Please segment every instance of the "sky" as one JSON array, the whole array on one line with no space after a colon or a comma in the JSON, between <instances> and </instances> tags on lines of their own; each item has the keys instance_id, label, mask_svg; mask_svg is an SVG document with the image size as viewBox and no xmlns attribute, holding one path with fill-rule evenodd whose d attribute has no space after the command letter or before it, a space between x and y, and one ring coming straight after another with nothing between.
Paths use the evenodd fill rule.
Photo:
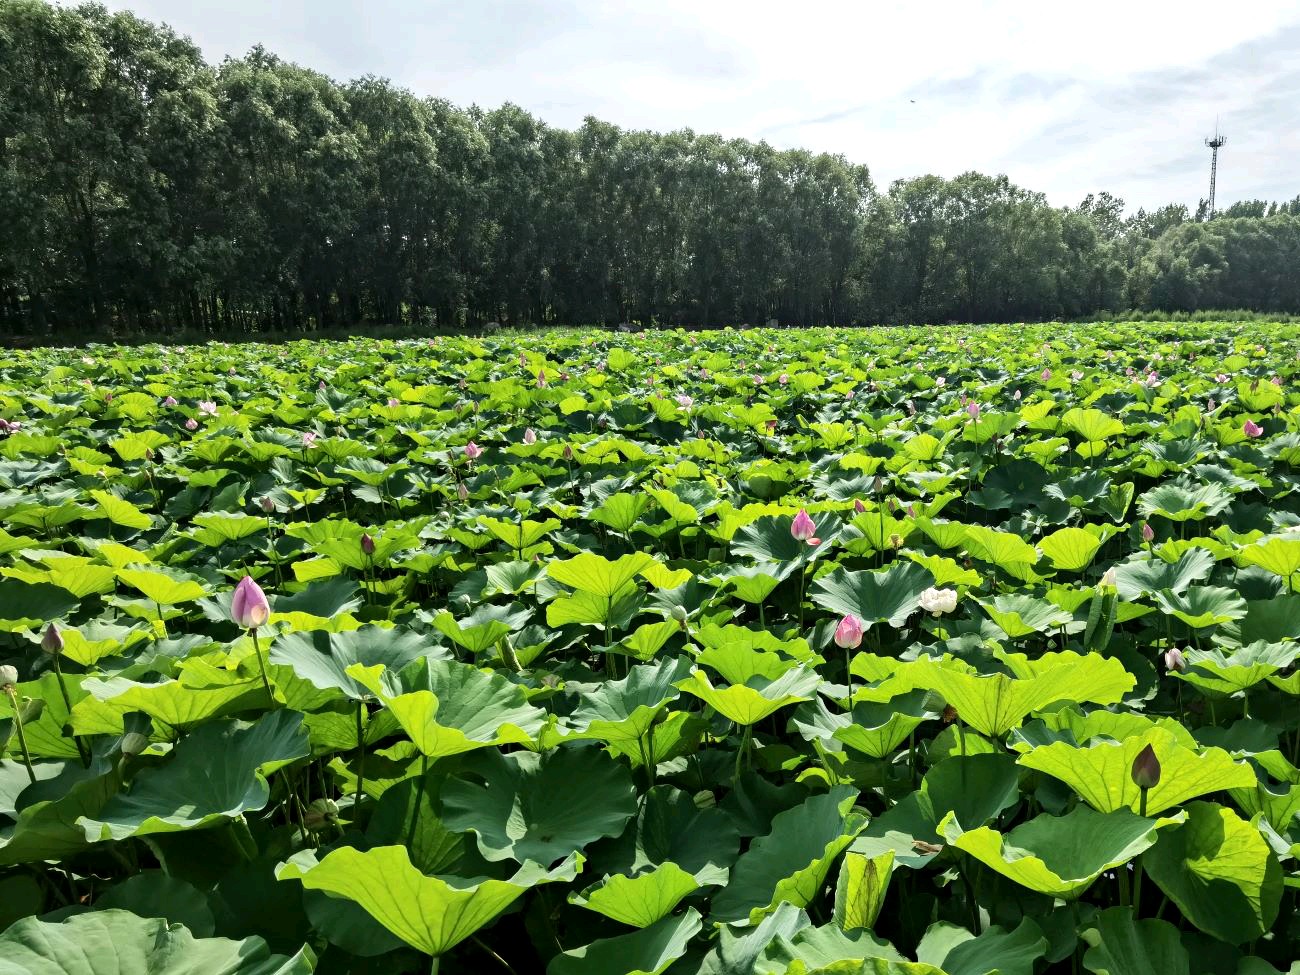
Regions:
<instances>
[{"instance_id":1,"label":"sky","mask_svg":"<svg viewBox=\"0 0 1300 975\"><path fill-rule=\"evenodd\" d=\"M1176 201L1192 207L1208 193L1210 151L1202 143L1218 124L1229 139L1219 158L1218 207L1243 199L1291 199L1300 193L1300 7L1298 0L1182 0L1094 0L1087 4L1001 0L855 0L451 0L109 0L107 6L166 23L196 42L210 61L243 54L257 42L282 57L343 80L373 73L420 94L491 108L512 101L556 126L576 127L588 114L627 128L696 130L839 154L868 166L877 185L928 173L950 176L969 170L1003 174L1059 205L1074 205L1090 192L1105 190L1125 199L1130 211Z\"/></svg>"}]
</instances>

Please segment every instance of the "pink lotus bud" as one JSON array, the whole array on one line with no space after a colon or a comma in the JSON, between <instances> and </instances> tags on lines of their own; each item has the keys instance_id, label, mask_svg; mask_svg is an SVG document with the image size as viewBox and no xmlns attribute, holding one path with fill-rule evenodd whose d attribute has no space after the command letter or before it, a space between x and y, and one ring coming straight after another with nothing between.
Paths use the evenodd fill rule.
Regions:
<instances>
[{"instance_id":1,"label":"pink lotus bud","mask_svg":"<svg viewBox=\"0 0 1300 975\"><path fill-rule=\"evenodd\" d=\"M525 430L522 439L523 444L528 445L532 445L536 443L537 439L537 435L533 428L530 427Z\"/></svg>"},{"instance_id":2,"label":"pink lotus bud","mask_svg":"<svg viewBox=\"0 0 1300 975\"><path fill-rule=\"evenodd\" d=\"M259 500L259 505L261 509L265 514L269 515L275 512L275 502L268 496L262 496Z\"/></svg>"},{"instance_id":3,"label":"pink lotus bud","mask_svg":"<svg viewBox=\"0 0 1300 975\"><path fill-rule=\"evenodd\" d=\"M537 388L545 388L547 385L547 378L544 368L537 373L536 384Z\"/></svg>"},{"instance_id":4,"label":"pink lotus bud","mask_svg":"<svg viewBox=\"0 0 1300 975\"><path fill-rule=\"evenodd\" d=\"M312 448L315 444L319 434L313 431L304 431L301 437L303 448Z\"/></svg>"},{"instance_id":5,"label":"pink lotus bud","mask_svg":"<svg viewBox=\"0 0 1300 975\"><path fill-rule=\"evenodd\" d=\"M520 368L524 368L527 364L527 360L525 354L521 352L518 358Z\"/></svg>"},{"instance_id":6,"label":"pink lotus bud","mask_svg":"<svg viewBox=\"0 0 1300 975\"><path fill-rule=\"evenodd\" d=\"M265 624L269 616L269 604L263 591L250 576L245 576L235 588L231 603L231 618L236 625L245 630L254 630Z\"/></svg>"},{"instance_id":7,"label":"pink lotus bud","mask_svg":"<svg viewBox=\"0 0 1300 975\"><path fill-rule=\"evenodd\" d=\"M909 504L906 508L906 512L907 516L913 519L917 517L916 511L913 505Z\"/></svg>"},{"instance_id":8,"label":"pink lotus bud","mask_svg":"<svg viewBox=\"0 0 1300 975\"><path fill-rule=\"evenodd\" d=\"M1050 380L1052 375L1050 368L1045 368L1041 374L1041 379L1045 382Z\"/></svg>"},{"instance_id":9,"label":"pink lotus bud","mask_svg":"<svg viewBox=\"0 0 1300 975\"><path fill-rule=\"evenodd\" d=\"M861 644L863 633L863 627L861 622L854 614L843 616L834 633L834 641L837 646L843 649L855 649Z\"/></svg>"},{"instance_id":10,"label":"pink lotus bud","mask_svg":"<svg viewBox=\"0 0 1300 975\"><path fill-rule=\"evenodd\" d=\"M1141 529L1141 534L1143 541L1149 543L1154 539L1155 535L1154 531L1148 522L1144 522Z\"/></svg>"},{"instance_id":11,"label":"pink lotus bud","mask_svg":"<svg viewBox=\"0 0 1300 975\"><path fill-rule=\"evenodd\" d=\"M693 405L693 399L691 396L683 394L678 394L675 399L679 407L683 409L690 409Z\"/></svg>"},{"instance_id":12,"label":"pink lotus bud","mask_svg":"<svg viewBox=\"0 0 1300 975\"><path fill-rule=\"evenodd\" d=\"M793 520L790 531L793 538L800 541L808 541L815 536L816 528L815 524L806 511L802 507Z\"/></svg>"},{"instance_id":13,"label":"pink lotus bud","mask_svg":"<svg viewBox=\"0 0 1300 975\"><path fill-rule=\"evenodd\" d=\"M856 514L863 514L867 511L865 504L859 499L855 499L854 504L854 510Z\"/></svg>"},{"instance_id":14,"label":"pink lotus bud","mask_svg":"<svg viewBox=\"0 0 1300 975\"><path fill-rule=\"evenodd\" d=\"M387 401L387 406L390 408L394 408L400 406L400 400L394 397L390 397Z\"/></svg>"},{"instance_id":15,"label":"pink lotus bud","mask_svg":"<svg viewBox=\"0 0 1300 975\"><path fill-rule=\"evenodd\" d=\"M935 385L938 387L944 387L946 384L946 377L942 376L938 376L935 381Z\"/></svg>"},{"instance_id":16,"label":"pink lotus bud","mask_svg":"<svg viewBox=\"0 0 1300 975\"><path fill-rule=\"evenodd\" d=\"M480 457L484 450L471 440L463 449L467 459L472 462Z\"/></svg>"},{"instance_id":17,"label":"pink lotus bud","mask_svg":"<svg viewBox=\"0 0 1300 975\"><path fill-rule=\"evenodd\" d=\"M52 656L56 656L63 650L64 642L62 637L56 624L51 622L47 627L43 635L41 643L42 650L46 653Z\"/></svg>"},{"instance_id":18,"label":"pink lotus bud","mask_svg":"<svg viewBox=\"0 0 1300 975\"><path fill-rule=\"evenodd\" d=\"M193 418L190 418L185 421L184 425L187 430L192 431L196 430L198 428L198 424L197 420Z\"/></svg>"},{"instance_id":19,"label":"pink lotus bud","mask_svg":"<svg viewBox=\"0 0 1300 975\"><path fill-rule=\"evenodd\" d=\"M1278 375L1274 375L1271 379L1272 384L1280 387L1282 384L1282 378Z\"/></svg>"},{"instance_id":20,"label":"pink lotus bud","mask_svg":"<svg viewBox=\"0 0 1300 975\"><path fill-rule=\"evenodd\" d=\"M980 414L981 408L979 403L975 401L971 401L967 406L966 411L973 420L977 420Z\"/></svg>"},{"instance_id":21,"label":"pink lotus bud","mask_svg":"<svg viewBox=\"0 0 1300 975\"><path fill-rule=\"evenodd\" d=\"M469 496L468 488L464 482L458 482L457 495L462 502L467 500Z\"/></svg>"},{"instance_id":22,"label":"pink lotus bud","mask_svg":"<svg viewBox=\"0 0 1300 975\"><path fill-rule=\"evenodd\" d=\"M1245 435L1251 438L1257 438L1263 434L1263 428L1248 418L1243 427L1243 431Z\"/></svg>"},{"instance_id":23,"label":"pink lotus bud","mask_svg":"<svg viewBox=\"0 0 1300 975\"><path fill-rule=\"evenodd\" d=\"M789 376L785 373L781 373L778 379L779 385L787 385L789 382Z\"/></svg>"},{"instance_id":24,"label":"pink lotus bud","mask_svg":"<svg viewBox=\"0 0 1300 975\"><path fill-rule=\"evenodd\" d=\"M1210 398L1207 402L1207 412L1213 412L1216 408L1216 402L1214 398Z\"/></svg>"},{"instance_id":25,"label":"pink lotus bud","mask_svg":"<svg viewBox=\"0 0 1300 975\"><path fill-rule=\"evenodd\" d=\"M367 533L363 533L360 539L360 548L363 554L367 556L373 556L375 549L375 543L373 538Z\"/></svg>"},{"instance_id":26,"label":"pink lotus bud","mask_svg":"<svg viewBox=\"0 0 1300 975\"><path fill-rule=\"evenodd\" d=\"M561 455L566 462L574 460L574 453L572 447L566 444Z\"/></svg>"},{"instance_id":27,"label":"pink lotus bud","mask_svg":"<svg viewBox=\"0 0 1300 975\"><path fill-rule=\"evenodd\" d=\"M318 382L318 390L323 391L327 389L327 383L323 379Z\"/></svg>"},{"instance_id":28,"label":"pink lotus bud","mask_svg":"<svg viewBox=\"0 0 1300 975\"><path fill-rule=\"evenodd\" d=\"M1158 785L1161 779L1162 768L1151 745L1147 744L1136 757L1131 768L1131 776L1134 783L1142 790L1148 790Z\"/></svg>"},{"instance_id":29,"label":"pink lotus bud","mask_svg":"<svg viewBox=\"0 0 1300 975\"><path fill-rule=\"evenodd\" d=\"M1013 396L1014 401L1019 402L1022 398L1022 392L1020 389L1016 389Z\"/></svg>"},{"instance_id":30,"label":"pink lotus bud","mask_svg":"<svg viewBox=\"0 0 1300 975\"><path fill-rule=\"evenodd\" d=\"M168 395L162 401L162 405L166 407L174 407L178 405L178 402L174 396Z\"/></svg>"},{"instance_id":31,"label":"pink lotus bud","mask_svg":"<svg viewBox=\"0 0 1300 975\"><path fill-rule=\"evenodd\" d=\"M1175 647L1165 651L1163 658L1167 670L1171 671L1184 672L1186 669L1186 664L1184 656L1181 650Z\"/></svg>"}]
</instances>

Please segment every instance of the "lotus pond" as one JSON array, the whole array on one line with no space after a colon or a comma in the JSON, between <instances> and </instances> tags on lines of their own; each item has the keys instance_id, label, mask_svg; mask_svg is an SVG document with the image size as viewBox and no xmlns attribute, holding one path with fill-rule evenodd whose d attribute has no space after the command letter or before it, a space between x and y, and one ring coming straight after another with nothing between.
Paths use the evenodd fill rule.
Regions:
<instances>
[{"instance_id":1,"label":"lotus pond","mask_svg":"<svg viewBox=\"0 0 1300 975\"><path fill-rule=\"evenodd\" d=\"M20 351L0 364L0 974L512 972L562 974L1180 975L1297 972L1300 835L1300 394L1294 326L1111 324L1082 326L548 334L423 340Z\"/></svg>"}]
</instances>

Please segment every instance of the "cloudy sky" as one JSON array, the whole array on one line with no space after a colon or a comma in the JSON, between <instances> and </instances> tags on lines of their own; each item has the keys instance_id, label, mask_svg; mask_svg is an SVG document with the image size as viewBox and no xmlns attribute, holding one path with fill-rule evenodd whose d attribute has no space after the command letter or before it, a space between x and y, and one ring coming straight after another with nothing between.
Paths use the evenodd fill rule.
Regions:
<instances>
[{"instance_id":1,"label":"cloudy sky","mask_svg":"<svg viewBox=\"0 0 1300 975\"><path fill-rule=\"evenodd\" d=\"M1219 206L1244 198L1290 199L1300 193L1300 7L1298 0L1182 0L1101 0L1071 5L1020 0L933 0L929 3L847 0L275 0L113 0L107 5L168 23L197 42L211 61L242 53L255 44L341 79L380 74L415 92L490 107L511 100L556 125L575 126L588 114L630 128L688 128L843 154L870 167L877 184L924 173L1001 172L1063 206L1103 188L1125 198L1131 209L1174 201L1193 206L1207 192L1209 152L1201 142L1219 120L1230 141L1220 155Z\"/></svg>"}]
</instances>

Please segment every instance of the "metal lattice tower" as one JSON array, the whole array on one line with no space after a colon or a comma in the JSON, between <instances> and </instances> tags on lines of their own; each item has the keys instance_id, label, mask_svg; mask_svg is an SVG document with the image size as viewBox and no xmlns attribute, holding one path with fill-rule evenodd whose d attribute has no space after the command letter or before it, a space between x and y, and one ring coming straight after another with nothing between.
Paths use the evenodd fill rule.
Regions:
<instances>
[{"instance_id":1,"label":"metal lattice tower","mask_svg":"<svg viewBox=\"0 0 1300 975\"><path fill-rule=\"evenodd\" d=\"M1218 131L1218 126L1216 122L1216 131L1214 136L1204 140L1204 144L1212 150L1208 212L1209 218L1213 218L1215 211L1215 202L1217 167L1217 157L1219 149L1226 144L1227 138Z\"/></svg>"}]
</instances>

